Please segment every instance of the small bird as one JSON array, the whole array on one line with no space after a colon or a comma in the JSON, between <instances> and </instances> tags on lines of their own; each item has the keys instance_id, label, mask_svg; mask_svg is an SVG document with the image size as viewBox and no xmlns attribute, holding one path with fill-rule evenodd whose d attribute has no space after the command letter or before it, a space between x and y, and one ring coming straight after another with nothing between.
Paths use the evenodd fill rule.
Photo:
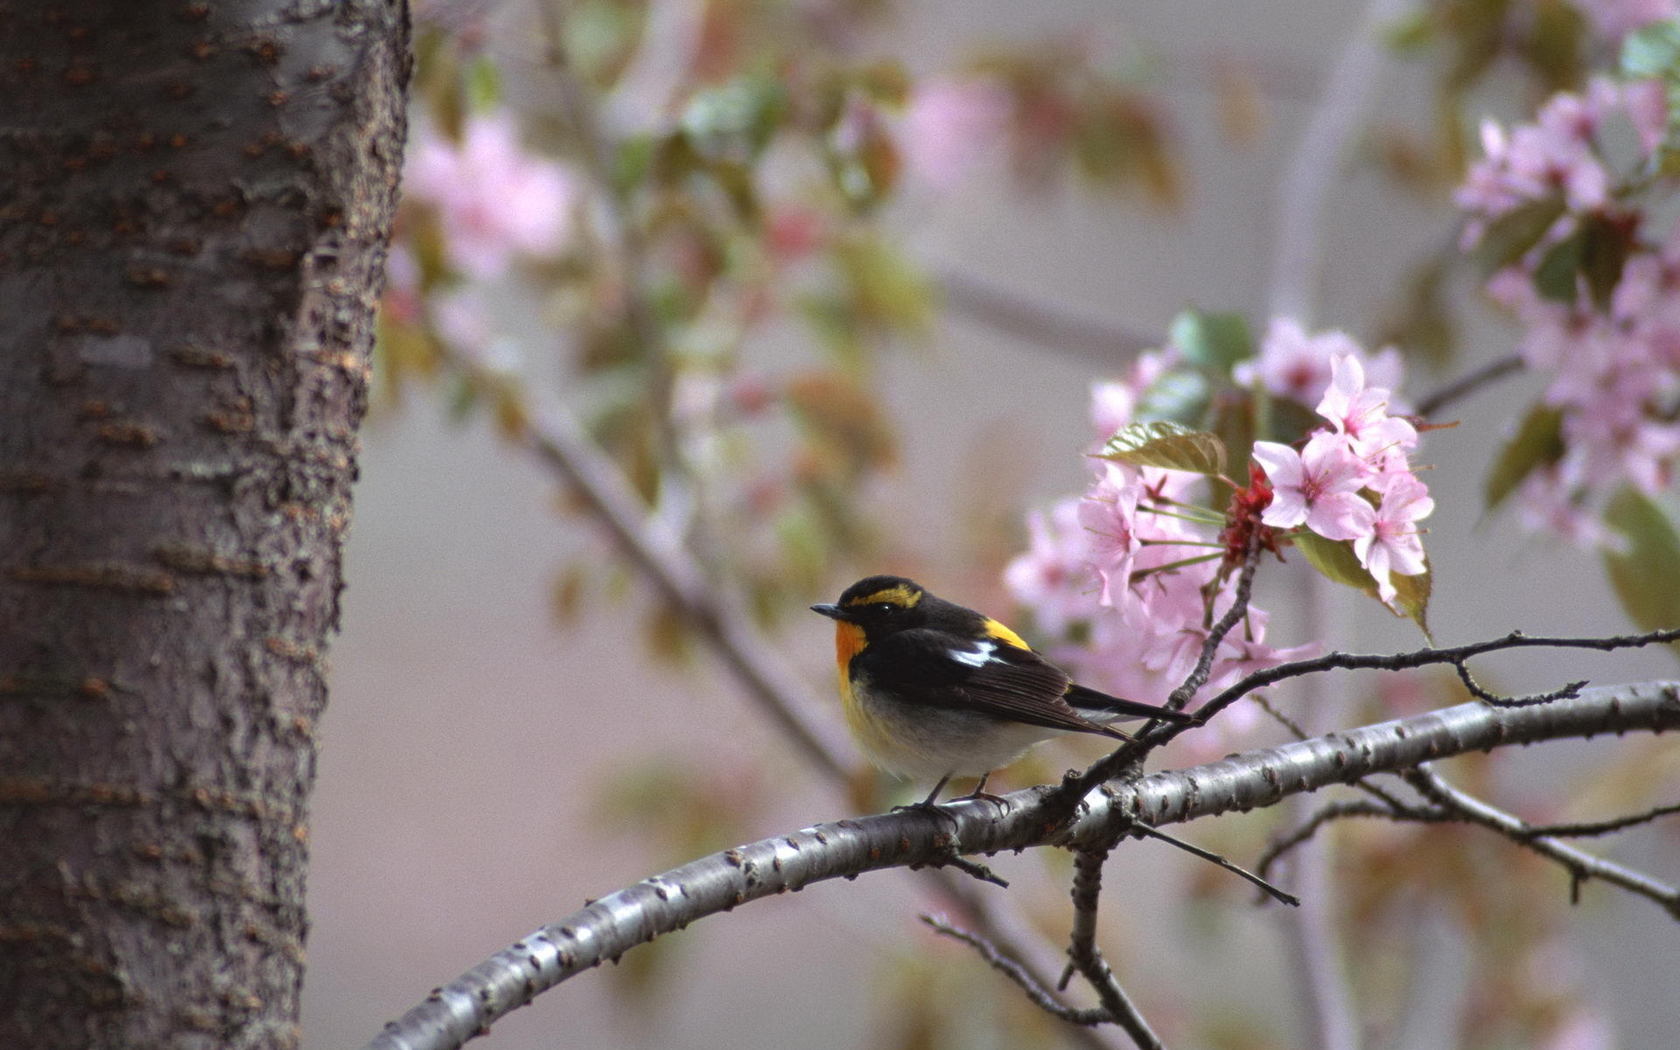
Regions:
<instances>
[{"instance_id":1,"label":"small bird","mask_svg":"<svg viewBox=\"0 0 1680 1050\"><path fill-rule=\"evenodd\" d=\"M896 575L869 576L846 588L836 604L818 603L810 609L836 621L836 654L842 707L853 736L877 767L902 777L939 780L921 806L930 806L953 776L979 776L973 797L990 797L983 791L989 772L1013 762L1035 743L1066 732L1082 732L1129 739L1106 723L1137 718L1156 718L1185 724L1200 721L1189 714L1112 696L1072 683L1068 675L1036 652L1009 627L981 613L937 597L913 581Z\"/></svg>"}]
</instances>

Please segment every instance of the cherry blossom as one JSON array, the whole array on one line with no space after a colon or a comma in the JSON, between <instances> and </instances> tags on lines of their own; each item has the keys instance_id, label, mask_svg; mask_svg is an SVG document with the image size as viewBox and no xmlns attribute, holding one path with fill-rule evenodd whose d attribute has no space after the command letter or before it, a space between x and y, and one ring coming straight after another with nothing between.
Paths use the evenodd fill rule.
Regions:
<instances>
[{"instance_id":1,"label":"cherry blossom","mask_svg":"<svg viewBox=\"0 0 1680 1050\"><path fill-rule=\"evenodd\" d=\"M1383 493L1368 533L1353 538L1354 553L1376 582L1382 601L1392 602L1398 593L1391 579L1392 574L1415 575L1423 573L1427 568L1418 521L1433 512L1434 501L1423 483L1410 475L1398 475Z\"/></svg>"},{"instance_id":2,"label":"cherry blossom","mask_svg":"<svg viewBox=\"0 0 1680 1050\"><path fill-rule=\"evenodd\" d=\"M953 80L929 79L916 86L904 116L900 144L908 175L933 189L952 189L990 152L998 152L1013 108L1013 97L1001 86L987 79Z\"/></svg>"},{"instance_id":3,"label":"cherry blossom","mask_svg":"<svg viewBox=\"0 0 1680 1050\"><path fill-rule=\"evenodd\" d=\"M572 234L579 190L574 179L563 165L534 158L520 145L516 123L507 112L469 118L457 145L423 124L406 174L405 191L413 198L436 208L450 263L476 280L490 280L504 273L517 255L550 255L562 249Z\"/></svg>"},{"instance_id":4,"label":"cherry blossom","mask_svg":"<svg viewBox=\"0 0 1680 1050\"><path fill-rule=\"evenodd\" d=\"M1272 319L1255 359L1237 364L1233 374L1234 380L1245 385L1258 384L1272 395L1288 398L1302 404L1311 404L1322 395L1331 380L1333 362L1339 358L1349 357L1361 361L1375 385L1390 390L1397 388L1401 380L1403 364L1398 351L1391 347L1369 356L1358 343L1344 332L1333 330L1310 336L1299 322L1289 316Z\"/></svg>"},{"instance_id":5,"label":"cherry blossom","mask_svg":"<svg viewBox=\"0 0 1680 1050\"><path fill-rule=\"evenodd\" d=\"M1364 369L1357 356L1350 354L1336 357L1332 363L1332 380L1316 409L1319 415L1330 421L1336 432L1344 437L1355 454L1371 463L1379 463L1383 454L1391 450L1409 450L1416 447L1418 436L1415 428L1407 419L1389 415L1389 390L1366 385Z\"/></svg>"},{"instance_id":6,"label":"cherry blossom","mask_svg":"<svg viewBox=\"0 0 1680 1050\"><path fill-rule=\"evenodd\" d=\"M1273 501L1262 514L1262 522L1276 528L1292 528L1304 525L1311 531L1330 539L1346 540L1370 534L1372 507L1358 493L1365 486L1369 468L1336 434L1320 432L1311 437L1301 452L1275 442L1255 442L1252 457L1263 466L1274 490Z\"/></svg>"}]
</instances>

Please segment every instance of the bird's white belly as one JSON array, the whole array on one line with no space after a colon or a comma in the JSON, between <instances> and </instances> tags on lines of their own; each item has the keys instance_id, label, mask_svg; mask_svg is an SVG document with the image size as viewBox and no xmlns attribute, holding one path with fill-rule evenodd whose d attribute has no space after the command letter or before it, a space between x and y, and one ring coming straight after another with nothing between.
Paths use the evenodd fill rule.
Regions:
<instances>
[{"instance_id":1,"label":"bird's white belly","mask_svg":"<svg viewBox=\"0 0 1680 1050\"><path fill-rule=\"evenodd\" d=\"M854 683L855 703L846 711L850 727L872 762L889 773L918 780L935 780L947 776L979 776L1012 763L1034 744L1060 734L1058 730L1007 721L976 712L909 704L871 692L863 682Z\"/></svg>"}]
</instances>

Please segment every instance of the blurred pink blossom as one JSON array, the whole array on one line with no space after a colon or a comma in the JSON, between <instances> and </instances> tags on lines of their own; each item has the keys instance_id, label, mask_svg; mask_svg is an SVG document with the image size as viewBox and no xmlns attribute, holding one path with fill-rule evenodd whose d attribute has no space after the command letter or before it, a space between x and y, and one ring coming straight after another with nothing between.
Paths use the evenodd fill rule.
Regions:
<instances>
[{"instance_id":1,"label":"blurred pink blossom","mask_svg":"<svg viewBox=\"0 0 1680 1050\"><path fill-rule=\"evenodd\" d=\"M1001 152L1003 139L1014 105L1012 96L1000 85L988 79L961 80L933 78L916 85L903 118L900 145L909 176L935 189L953 189L987 154Z\"/></svg>"},{"instance_id":2,"label":"blurred pink blossom","mask_svg":"<svg viewBox=\"0 0 1680 1050\"><path fill-rule=\"evenodd\" d=\"M1548 532L1585 549L1594 549L1611 545L1612 538L1618 536L1602 524L1596 509L1585 506L1583 496L1575 487L1562 479L1561 473L1555 466L1537 470L1529 474L1518 487L1514 499L1520 524L1530 532Z\"/></svg>"},{"instance_id":3,"label":"blurred pink blossom","mask_svg":"<svg viewBox=\"0 0 1680 1050\"><path fill-rule=\"evenodd\" d=\"M1661 79L1651 78L1626 84L1623 90L1628 116L1638 136L1644 153L1649 156L1660 146L1668 131L1668 111L1667 86Z\"/></svg>"},{"instance_id":4,"label":"blurred pink blossom","mask_svg":"<svg viewBox=\"0 0 1680 1050\"><path fill-rule=\"evenodd\" d=\"M1350 357L1361 361L1373 384L1391 391L1397 389L1402 379L1402 361L1398 351L1391 347L1369 356L1348 334L1334 330L1310 336L1297 320L1279 316L1271 321L1255 359L1238 364L1233 371L1234 380L1245 385L1258 383L1271 394L1309 406L1319 400L1331 382L1333 361L1339 357Z\"/></svg>"},{"instance_id":5,"label":"blurred pink blossom","mask_svg":"<svg viewBox=\"0 0 1680 1050\"><path fill-rule=\"evenodd\" d=\"M1654 22L1674 17L1677 10L1675 0L1576 0L1576 5L1588 18L1599 36L1613 43L1618 42L1628 33Z\"/></svg>"},{"instance_id":6,"label":"blurred pink blossom","mask_svg":"<svg viewBox=\"0 0 1680 1050\"><path fill-rule=\"evenodd\" d=\"M531 156L521 145L512 115L502 112L468 119L458 145L423 125L407 169L405 187L410 196L436 208L450 262L469 277L484 281L503 274L517 254L548 256L562 250L573 232L578 185L563 165Z\"/></svg>"},{"instance_id":7,"label":"blurred pink blossom","mask_svg":"<svg viewBox=\"0 0 1680 1050\"><path fill-rule=\"evenodd\" d=\"M1027 520L1029 543L1028 550L1011 560L1004 571L1005 586L1016 600L1032 610L1039 628L1050 636L1062 636L1073 624L1089 620L1098 610L1097 589L1092 576L1088 551L1088 537L1078 519L1082 499L1064 499L1047 511L1030 513Z\"/></svg>"}]
</instances>

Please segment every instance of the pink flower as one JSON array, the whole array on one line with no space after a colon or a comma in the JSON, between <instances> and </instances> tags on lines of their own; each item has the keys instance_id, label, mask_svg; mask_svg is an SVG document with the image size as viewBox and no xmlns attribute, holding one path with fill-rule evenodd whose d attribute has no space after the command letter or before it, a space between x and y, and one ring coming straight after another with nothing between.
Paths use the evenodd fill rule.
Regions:
<instances>
[{"instance_id":1,"label":"pink flower","mask_svg":"<svg viewBox=\"0 0 1680 1050\"><path fill-rule=\"evenodd\" d=\"M1642 148L1647 157L1654 153L1666 137L1668 128L1668 106L1666 85L1661 79L1651 78L1625 84L1623 90L1628 116L1636 131Z\"/></svg>"},{"instance_id":2,"label":"pink flower","mask_svg":"<svg viewBox=\"0 0 1680 1050\"><path fill-rule=\"evenodd\" d=\"M536 159L522 149L513 118L505 112L468 120L458 147L424 125L407 170L406 188L410 196L436 207L449 258L456 267L475 279L487 280L502 274L517 254L548 255L559 251L570 237L578 189L566 169L559 164Z\"/></svg>"},{"instance_id":3,"label":"pink flower","mask_svg":"<svg viewBox=\"0 0 1680 1050\"><path fill-rule=\"evenodd\" d=\"M1390 450L1408 451L1416 447L1418 439L1416 429L1409 421L1388 414L1389 391L1382 387L1366 387L1364 370L1357 356L1345 355L1334 358L1332 366L1333 379L1315 411L1331 422L1337 432L1345 437L1352 452L1374 465Z\"/></svg>"},{"instance_id":4,"label":"pink flower","mask_svg":"<svg viewBox=\"0 0 1680 1050\"><path fill-rule=\"evenodd\" d=\"M1094 382L1091 393L1091 420L1100 440L1105 441L1131 422L1136 409L1140 392L1125 381Z\"/></svg>"},{"instance_id":5,"label":"pink flower","mask_svg":"<svg viewBox=\"0 0 1680 1050\"><path fill-rule=\"evenodd\" d=\"M1091 419L1099 439L1105 441L1134 420L1138 405L1152 386L1178 362L1178 351L1170 348L1143 352L1135 358L1127 374L1122 379L1092 384Z\"/></svg>"},{"instance_id":6,"label":"pink flower","mask_svg":"<svg viewBox=\"0 0 1680 1050\"><path fill-rule=\"evenodd\" d=\"M1051 636L1063 635L1072 624L1089 620L1099 610L1090 578L1087 537L1077 518L1081 500L1067 499L1056 504L1049 512L1035 512L1028 516L1029 549L1009 562L1004 574L1005 585L1016 600L1032 610L1040 629Z\"/></svg>"},{"instance_id":7,"label":"pink flower","mask_svg":"<svg viewBox=\"0 0 1680 1050\"><path fill-rule=\"evenodd\" d=\"M1334 361L1344 356L1359 360L1368 370L1375 385L1393 391L1401 382L1402 360L1397 350L1389 348L1370 356L1348 334L1335 330L1310 336L1294 318L1278 317L1272 320L1255 359L1239 363L1233 371L1234 379L1245 386L1257 382L1269 393L1305 404L1312 404L1324 394L1331 381Z\"/></svg>"},{"instance_id":8,"label":"pink flower","mask_svg":"<svg viewBox=\"0 0 1680 1050\"><path fill-rule=\"evenodd\" d=\"M1091 564L1101 581L1100 604L1107 606L1115 605L1115 592L1125 593L1129 585L1133 559L1139 548L1138 525L1138 501L1140 493L1136 471L1115 463L1104 463L1105 471L1078 506L1078 521L1087 533Z\"/></svg>"},{"instance_id":9,"label":"pink flower","mask_svg":"<svg viewBox=\"0 0 1680 1050\"><path fill-rule=\"evenodd\" d=\"M1464 235L1467 248L1479 241L1487 221L1526 202L1539 200L1561 191L1571 211L1589 211L1602 207L1609 199L1610 177L1595 150L1595 135L1606 113L1624 104L1616 85L1602 78L1591 83L1585 94L1557 93L1540 110L1535 123L1518 125L1508 134L1493 121L1484 121L1481 131L1484 158L1473 166L1455 196L1458 206L1473 215Z\"/></svg>"},{"instance_id":10,"label":"pink flower","mask_svg":"<svg viewBox=\"0 0 1680 1050\"><path fill-rule=\"evenodd\" d=\"M1576 4L1588 17L1599 36L1613 44L1632 31L1654 22L1673 17L1676 13L1675 0L1577 0Z\"/></svg>"},{"instance_id":11,"label":"pink flower","mask_svg":"<svg viewBox=\"0 0 1680 1050\"><path fill-rule=\"evenodd\" d=\"M916 86L903 119L903 133L899 141L909 175L934 189L953 189L987 154L1001 151L1001 141L1013 109L1013 98L1003 87L989 80L949 80L934 79Z\"/></svg>"},{"instance_id":12,"label":"pink flower","mask_svg":"<svg viewBox=\"0 0 1680 1050\"><path fill-rule=\"evenodd\" d=\"M1308 529L1329 539L1348 540L1371 534L1373 507L1357 493L1367 482L1368 466L1349 450L1340 436L1321 431L1310 438L1301 453L1276 442L1255 442L1252 455L1266 472L1274 491L1272 502L1261 515L1263 523L1278 528L1292 528L1305 524Z\"/></svg>"},{"instance_id":13,"label":"pink flower","mask_svg":"<svg viewBox=\"0 0 1680 1050\"><path fill-rule=\"evenodd\" d=\"M1383 493L1369 533L1353 538L1353 551L1378 585L1379 596L1386 602L1392 602L1397 592L1390 575L1416 575L1425 572L1426 562L1417 522L1433 512L1434 502L1423 483L1411 475L1395 475Z\"/></svg>"},{"instance_id":14,"label":"pink flower","mask_svg":"<svg viewBox=\"0 0 1680 1050\"><path fill-rule=\"evenodd\" d=\"M1605 527L1595 512L1585 505L1580 492L1562 478L1561 471L1554 466L1533 471L1522 482L1514 496L1519 522L1529 532L1550 532L1585 550L1615 547L1619 545L1620 536Z\"/></svg>"}]
</instances>

